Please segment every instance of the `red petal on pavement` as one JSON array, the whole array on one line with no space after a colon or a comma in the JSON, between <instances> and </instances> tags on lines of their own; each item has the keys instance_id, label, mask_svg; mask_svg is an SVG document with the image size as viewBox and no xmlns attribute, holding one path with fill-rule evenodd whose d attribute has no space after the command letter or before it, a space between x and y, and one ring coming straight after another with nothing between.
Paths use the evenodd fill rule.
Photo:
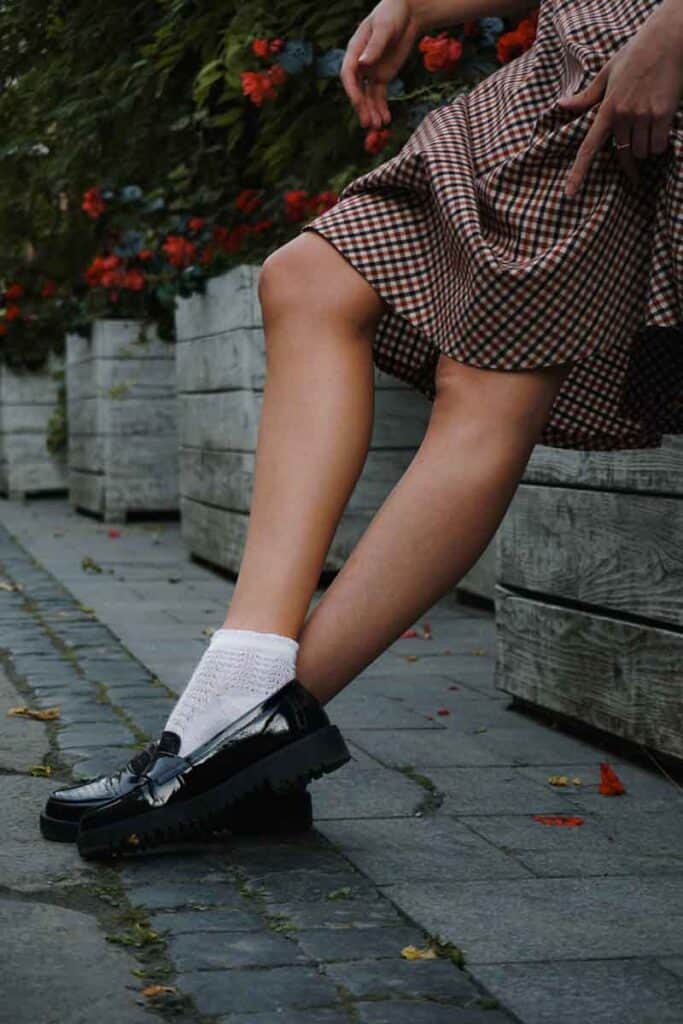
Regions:
<instances>
[{"instance_id":1,"label":"red petal on pavement","mask_svg":"<svg viewBox=\"0 0 683 1024\"><path fill-rule=\"evenodd\" d=\"M584 819L578 816L560 815L542 815L533 815L533 820L544 825L556 826L573 827L579 826L584 823Z\"/></svg>"},{"instance_id":2,"label":"red petal on pavement","mask_svg":"<svg viewBox=\"0 0 683 1024\"><path fill-rule=\"evenodd\" d=\"M441 708L437 710L437 715L443 716L447 716L450 715L450 711L446 708Z\"/></svg>"},{"instance_id":3,"label":"red petal on pavement","mask_svg":"<svg viewBox=\"0 0 683 1024\"><path fill-rule=\"evenodd\" d=\"M606 796L622 795L626 792L625 787L614 770L607 762L600 763L601 781L598 787L599 793Z\"/></svg>"},{"instance_id":4,"label":"red petal on pavement","mask_svg":"<svg viewBox=\"0 0 683 1024\"><path fill-rule=\"evenodd\" d=\"M107 533L110 538L119 538L121 535L121 531L113 527L108 529Z\"/></svg>"},{"instance_id":5,"label":"red petal on pavement","mask_svg":"<svg viewBox=\"0 0 683 1024\"><path fill-rule=\"evenodd\" d=\"M401 634L400 639L416 638L420 635L415 629L409 628L405 632Z\"/></svg>"}]
</instances>

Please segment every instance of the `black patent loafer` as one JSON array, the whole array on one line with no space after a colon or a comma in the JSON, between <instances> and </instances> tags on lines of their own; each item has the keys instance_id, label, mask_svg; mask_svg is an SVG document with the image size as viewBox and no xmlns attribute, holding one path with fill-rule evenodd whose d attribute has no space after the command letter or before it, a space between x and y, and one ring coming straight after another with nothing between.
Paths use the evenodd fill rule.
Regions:
<instances>
[{"instance_id":1,"label":"black patent loafer","mask_svg":"<svg viewBox=\"0 0 683 1024\"><path fill-rule=\"evenodd\" d=\"M179 738L172 733L163 733L153 760L128 794L82 816L77 839L79 852L87 859L150 847L161 842L182 838L188 831L218 827L222 818L240 799L260 790L285 790L340 767L351 758L338 727L332 725L320 703L295 677L250 711L240 717L185 757L178 756Z\"/></svg>"},{"instance_id":2,"label":"black patent loafer","mask_svg":"<svg viewBox=\"0 0 683 1024\"><path fill-rule=\"evenodd\" d=\"M151 764L156 754L158 742L154 741L132 758L125 766L108 776L102 776L77 785L58 790L51 794L40 817L40 830L45 839L61 842L76 842L81 818L86 814L107 804L131 791L137 783L143 770ZM234 805L214 826L215 830L226 830L240 834L268 834L301 832L312 828L312 803L310 794L304 785L298 785L285 792L267 790L249 795Z\"/></svg>"},{"instance_id":3,"label":"black patent loafer","mask_svg":"<svg viewBox=\"0 0 683 1024\"><path fill-rule=\"evenodd\" d=\"M87 813L102 806L128 793L137 783L143 770L150 766L156 754L158 742L154 741L132 757L128 763L110 775L95 778L76 785L57 790L50 795L40 816L40 830L44 838L55 841L68 842L76 842L80 819Z\"/></svg>"}]
</instances>

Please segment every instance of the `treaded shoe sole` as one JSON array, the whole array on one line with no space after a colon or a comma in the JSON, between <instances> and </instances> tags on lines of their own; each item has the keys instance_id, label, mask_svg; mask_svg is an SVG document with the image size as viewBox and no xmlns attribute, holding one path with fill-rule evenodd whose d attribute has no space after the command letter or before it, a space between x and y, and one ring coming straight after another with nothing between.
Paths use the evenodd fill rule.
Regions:
<instances>
[{"instance_id":1,"label":"treaded shoe sole","mask_svg":"<svg viewBox=\"0 0 683 1024\"><path fill-rule=\"evenodd\" d=\"M337 726L328 725L258 760L226 781L181 803L151 809L130 819L96 827L88 825L87 819L96 817L97 811L85 817L86 829L79 828L77 840L79 853L86 859L109 857L121 853L147 849L165 842L181 839L190 832L219 828L225 812L243 797L264 787L279 791L295 784L304 784L336 769L350 760L350 754Z\"/></svg>"},{"instance_id":2,"label":"treaded shoe sole","mask_svg":"<svg viewBox=\"0 0 683 1024\"><path fill-rule=\"evenodd\" d=\"M212 831L228 831L235 834L246 835L272 834L302 832L312 828L312 802L310 793L303 788L290 794L264 791L263 799L246 797L244 808L237 806L229 814L226 820L217 821ZM41 812L40 817L40 829L42 837L50 841L66 843L75 843L78 837L79 821L56 818Z\"/></svg>"}]
</instances>

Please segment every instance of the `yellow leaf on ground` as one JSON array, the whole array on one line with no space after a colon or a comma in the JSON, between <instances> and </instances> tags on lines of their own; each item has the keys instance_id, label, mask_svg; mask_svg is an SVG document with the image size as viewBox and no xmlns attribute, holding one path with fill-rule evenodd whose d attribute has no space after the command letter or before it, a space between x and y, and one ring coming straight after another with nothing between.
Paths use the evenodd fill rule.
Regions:
<instances>
[{"instance_id":1,"label":"yellow leaf on ground","mask_svg":"<svg viewBox=\"0 0 683 1024\"><path fill-rule=\"evenodd\" d=\"M38 777L50 777L53 771L52 767L48 765L32 765L29 770L31 776Z\"/></svg>"},{"instance_id":2,"label":"yellow leaf on ground","mask_svg":"<svg viewBox=\"0 0 683 1024\"><path fill-rule=\"evenodd\" d=\"M142 995L148 998L152 998L161 994L171 993L175 993L176 989L172 986L168 986L159 984L152 984L142 990Z\"/></svg>"},{"instance_id":3,"label":"yellow leaf on ground","mask_svg":"<svg viewBox=\"0 0 683 1024\"><path fill-rule=\"evenodd\" d=\"M560 787L564 787L568 785L569 781L568 777L563 775L553 775L548 778L548 783L553 786Z\"/></svg>"},{"instance_id":4,"label":"yellow leaf on ground","mask_svg":"<svg viewBox=\"0 0 683 1024\"><path fill-rule=\"evenodd\" d=\"M577 786L581 786L582 784L582 779L579 777L574 777L572 780L573 785Z\"/></svg>"},{"instance_id":5,"label":"yellow leaf on ground","mask_svg":"<svg viewBox=\"0 0 683 1024\"><path fill-rule=\"evenodd\" d=\"M406 959L411 960L428 960L438 958L437 952L430 946L419 948L413 945L405 946L401 951L401 956Z\"/></svg>"},{"instance_id":6,"label":"yellow leaf on ground","mask_svg":"<svg viewBox=\"0 0 683 1024\"><path fill-rule=\"evenodd\" d=\"M25 706L18 706L10 708L7 712L7 716L22 716L44 721L58 719L60 716L60 708L56 707L41 709L36 709Z\"/></svg>"},{"instance_id":7,"label":"yellow leaf on ground","mask_svg":"<svg viewBox=\"0 0 683 1024\"><path fill-rule=\"evenodd\" d=\"M0 589L7 591L16 591L21 589L20 586L9 581L3 580L0 583Z\"/></svg>"}]
</instances>

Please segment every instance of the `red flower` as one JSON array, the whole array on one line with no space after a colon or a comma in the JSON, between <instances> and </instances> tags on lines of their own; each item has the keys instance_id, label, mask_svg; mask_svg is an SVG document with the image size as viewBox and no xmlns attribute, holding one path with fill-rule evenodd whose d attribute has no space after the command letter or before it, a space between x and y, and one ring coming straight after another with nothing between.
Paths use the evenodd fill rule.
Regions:
<instances>
[{"instance_id":1,"label":"red flower","mask_svg":"<svg viewBox=\"0 0 683 1024\"><path fill-rule=\"evenodd\" d=\"M502 63L506 63L512 60L530 48L535 40L538 15L538 11L534 11L530 16L521 20L514 30L500 36L497 42L497 58Z\"/></svg>"},{"instance_id":2,"label":"red flower","mask_svg":"<svg viewBox=\"0 0 683 1024\"><path fill-rule=\"evenodd\" d=\"M188 226L189 230L193 232L200 232L206 223L205 218L199 217L193 217L189 219Z\"/></svg>"},{"instance_id":3,"label":"red flower","mask_svg":"<svg viewBox=\"0 0 683 1024\"><path fill-rule=\"evenodd\" d=\"M391 129L384 129L380 130L372 129L367 132L365 139L364 147L367 152L374 155L379 154L387 145L391 136Z\"/></svg>"},{"instance_id":4,"label":"red flower","mask_svg":"<svg viewBox=\"0 0 683 1024\"><path fill-rule=\"evenodd\" d=\"M145 288L146 280L145 276L140 270L134 269L130 269L123 274L122 284L124 288L134 291L141 291Z\"/></svg>"},{"instance_id":5,"label":"red flower","mask_svg":"<svg viewBox=\"0 0 683 1024\"><path fill-rule=\"evenodd\" d=\"M211 262L215 255L216 250L212 243L208 243L202 250L200 254L200 261L203 265L207 265Z\"/></svg>"},{"instance_id":6,"label":"red flower","mask_svg":"<svg viewBox=\"0 0 683 1024\"><path fill-rule=\"evenodd\" d=\"M245 96L249 97L256 106L260 106L265 99L273 99L277 98L277 93L268 71L246 71L241 73L242 90Z\"/></svg>"},{"instance_id":7,"label":"red flower","mask_svg":"<svg viewBox=\"0 0 683 1024\"><path fill-rule=\"evenodd\" d=\"M152 259L154 255L153 251L150 249L141 249L137 254L137 258L140 262L144 262L148 261Z\"/></svg>"},{"instance_id":8,"label":"red flower","mask_svg":"<svg viewBox=\"0 0 683 1024\"><path fill-rule=\"evenodd\" d=\"M251 48L254 55L261 58L265 58L269 55L270 49L268 40L264 38L258 38L253 40Z\"/></svg>"},{"instance_id":9,"label":"red flower","mask_svg":"<svg viewBox=\"0 0 683 1024\"><path fill-rule=\"evenodd\" d=\"M626 792L625 787L614 770L606 761L600 764L601 779L598 790L601 795L609 796L622 795Z\"/></svg>"},{"instance_id":10,"label":"red flower","mask_svg":"<svg viewBox=\"0 0 683 1024\"><path fill-rule=\"evenodd\" d=\"M285 42L282 38L275 38L270 41L269 46L270 51L272 54L276 54L280 52L284 48Z\"/></svg>"},{"instance_id":11,"label":"red flower","mask_svg":"<svg viewBox=\"0 0 683 1024\"><path fill-rule=\"evenodd\" d=\"M9 285L5 292L5 301L15 301L21 298L24 293L24 289L20 284L15 282Z\"/></svg>"},{"instance_id":12,"label":"red flower","mask_svg":"<svg viewBox=\"0 0 683 1024\"><path fill-rule=\"evenodd\" d=\"M105 211L106 205L101 196L99 188L95 186L86 191L83 196L81 207L91 219L98 219L100 215Z\"/></svg>"},{"instance_id":13,"label":"red flower","mask_svg":"<svg viewBox=\"0 0 683 1024\"><path fill-rule=\"evenodd\" d=\"M21 310L19 306L14 304L7 305L5 315L6 319L11 321L17 319L21 316Z\"/></svg>"},{"instance_id":14,"label":"red flower","mask_svg":"<svg viewBox=\"0 0 683 1024\"><path fill-rule=\"evenodd\" d=\"M57 286L55 281L50 279L46 279L43 284L41 290L41 296L44 298L51 298L55 294Z\"/></svg>"},{"instance_id":15,"label":"red flower","mask_svg":"<svg viewBox=\"0 0 683 1024\"><path fill-rule=\"evenodd\" d=\"M308 212L309 194L305 190L291 190L284 193L285 216L288 221L299 221L304 220Z\"/></svg>"},{"instance_id":16,"label":"red flower","mask_svg":"<svg viewBox=\"0 0 683 1024\"><path fill-rule=\"evenodd\" d=\"M440 70L451 71L461 56L463 49L462 43L458 40L449 37L445 30L437 36L423 36L418 45L418 49L424 54L424 66L428 71L433 72Z\"/></svg>"},{"instance_id":17,"label":"red flower","mask_svg":"<svg viewBox=\"0 0 683 1024\"><path fill-rule=\"evenodd\" d=\"M235 199L235 205L246 214L252 214L261 204L261 199L258 190L254 189L243 189Z\"/></svg>"},{"instance_id":18,"label":"red flower","mask_svg":"<svg viewBox=\"0 0 683 1024\"><path fill-rule=\"evenodd\" d=\"M270 80L274 86L280 86L287 80L287 73L285 69L282 65L275 63L268 69L267 73Z\"/></svg>"},{"instance_id":19,"label":"red flower","mask_svg":"<svg viewBox=\"0 0 683 1024\"><path fill-rule=\"evenodd\" d=\"M239 225L233 228L228 228L220 226L213 227L213 237L216 244L221 251L228 252L234 252L238 251L249 229L248 225Z\"/></svg>"},{"instance_id":20,"label":"red flower","mask_svg":"<svg viewBox=\"0 0 683 1024\"><path fill-rule=\"evenodd\" d=\"M272 219L262 219L262 220L255 222L250 226L250 230L255 233L259 233L268 230L273 226L274 222Z\"/></svg>"},{"instance_id":21,"label":"red flower","mask_svg":"<svg viewBox=\"0 0 683 1024\"><path fill-rule=\"evenodd\" d=\"M309 208L313 213L318 214L322 213L329 209L336 204L338 197L337 193L331 190L326 190L310 198Z\"/></svg>"},{"instance_id":22,"label":"red flower","mask_svg":"<svg viewBox=\"0 0 683 1024\"><path fill-rule=\"evenodd\" d=\"M166 254L168 261L171 265L179 268L187 266L192 263L196 252L196 246L183 237L178 235L168 235L162 247L163 250Z\"/></svg>"}]
</instances>

